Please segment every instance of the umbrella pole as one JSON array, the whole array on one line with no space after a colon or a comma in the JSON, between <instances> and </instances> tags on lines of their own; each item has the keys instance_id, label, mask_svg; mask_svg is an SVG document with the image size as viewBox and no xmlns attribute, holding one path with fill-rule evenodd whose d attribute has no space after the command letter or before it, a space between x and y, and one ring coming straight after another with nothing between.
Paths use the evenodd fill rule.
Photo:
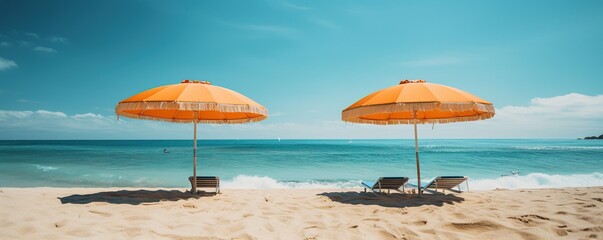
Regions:
<instances>
[{"instance_id":1,"label":"umbrella pole","mask_svg":"<svg viewBox=\"0 0 603 240\"><path fill-rule=\"evenodd\" d=\"M194 125L194 139L193 158L193 182L192 186L193 185L192 189L193 193L197 193L197 168L196 164L197 154L197 112L194 112L194 121L193 119Z\"/></svg>"},{"instance_id":2,"label":"umbrella pole","mask_svg":"<svg viewBox=\"0 0 603 240\"><path fill-rule=\"evenodd\" d=\"M418 186L419 198L422 194L421 178L420 173L420 168L419 153L418 144L417 125L416 121L417 113L415 110L413 115L414 121L414 127L415 147L416 162L417 170L418 182Z\"/></svg>"}]
</instances>

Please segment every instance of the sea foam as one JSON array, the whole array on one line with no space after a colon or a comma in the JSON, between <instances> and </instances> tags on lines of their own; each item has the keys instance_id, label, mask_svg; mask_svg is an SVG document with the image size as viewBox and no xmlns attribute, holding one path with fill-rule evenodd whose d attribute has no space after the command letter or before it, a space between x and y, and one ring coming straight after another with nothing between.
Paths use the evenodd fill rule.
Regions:
<instances>
[{"instance_id":1,"label":"sea foam","mask_svg":"<svg viewBox=\"0 0 603 240\"><path fill-rule=\"evenodd\" d=\"M469 179L469 190L514 189L553 188L576 187L580 187L603 186L603 174L596 172L588 174L554 175L539 173L532 173L525 175L508 176L493 178L492 179L486 178ZM350 188L361 188L361 180L323 181L281 181L265 176L257 176L239 175L231 179L222 180L222 188L231 189L327 189ZM461 190L467 190L467 186L464 182L461 186ZM416 179L410 179L409 183L416 183ZM423 179L422 182L427 183L431 179Z\"/></svg>"},{"instance_id":2,"label":"sea foam","mask_svg":"<svg viewBox=\"0 0 603 240\"><path fill-rule=\"evenodd\" d=\"M33 166L37 169L45 172L55 170L59 169L56 167L42 165L34 164Z\"/></svg>"},{"instance_id":3,"label":"sea foam","mask_svg":"<svg viewBox=\"0 0 603 240\"><path fill-rule=\"evenodd\" d=\"M479 190L490 190L498 188L507 189L538 188L553 188L576 187L582 187L603 186L603 174L598 172L588 174L576 174L562 175L538 173L532 173L525 175L506 176L493 179L489 179L485 178L481 179L470 179L469 185L470 189Z\"/></svg>"},{"instance_id":4,"label":"sea foam","mask_svg":"<svg viewBox=\"0 0 603 240\"><path fill-rule=\"evenodd\" d=\"M265 176L255 176L239 175L229 180L223 180L221 184L222 188L237 189L325 189L348 188L360 187L360 180L336 181L278 181L272 178Z\"/></svg>"}]
</instances>

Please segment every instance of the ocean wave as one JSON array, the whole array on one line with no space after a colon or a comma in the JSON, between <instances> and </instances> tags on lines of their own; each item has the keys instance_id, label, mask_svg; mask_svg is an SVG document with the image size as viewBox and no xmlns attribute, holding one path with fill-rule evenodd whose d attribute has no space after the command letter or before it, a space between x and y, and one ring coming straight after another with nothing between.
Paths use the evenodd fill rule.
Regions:
<instances>
[{"instance_id":1,"label":"ocean wave","mask_svg":"<svg viewBox=\"0 0 603 240\"><path fill-rule=\"evenodd\" d=\"M513 149L520 150L603 150L603 146L517 146Z\"/></svg>"},{"instance_id":2,"label":"ocean wave","mask_svg":"<svg viewBox=\"0 0 603 240\"><path fill-rule=\"evenodd\" d=\"M470 190L492 190L497 188L508 189L542 188L553 188L576 187L582 187L603 186L603 173L594 172L596 173L587 174L553 175L541 173L532 173L525 175L506 176L493 179L470 179L469 184ZM462 185L460 189L464 189Z\"/></svg>"},{"instance_id":3,"label":"ocean wave","mask_svg":"<svg viewBox=\"0 0 603 240\"><path fill-rule=\"evenodd\" d=\"M360 187L360 180L331 181L279 181L266 176L261 177L257 176L239 175L230 180L222 180L221 185L222 188L231 189L326 189L349 188Z\"/></svg>"},{"instance_id":4,"label":"ocean wave","mask_svg":"<svg viewBox=\"0 0 603 240\"><path fill-rule=\"evenodd\" d=\"M44 172L56 170L59 168L57 167L48 166L35 164L33 166L38 170L44 171Z\"/></svg>"},{"instance_id":5,"label":"ocean wave","mask_svg":"<svg viewBox=\"0 0 603 240\"><path fill-rule=\"evenodd\" d=\"M579 174L561 175L538 173L532 173L525 175L508 176L493 178L469 178L469 190L514 189L554 188L603 186L603 174L596 172L589 174ZM222 180L221 187L227 189L338 189L361 188L361 180L317 181L319 180L303 181L281 181L265 176L258 176L238 175L232 179ZM464 182L461 186L461 190L467 190L467 186ZM411 178L408 183L416 183L416 179ZM423 179L422 182L426 183L432 179Z\"/></svg>"}]
</instances>

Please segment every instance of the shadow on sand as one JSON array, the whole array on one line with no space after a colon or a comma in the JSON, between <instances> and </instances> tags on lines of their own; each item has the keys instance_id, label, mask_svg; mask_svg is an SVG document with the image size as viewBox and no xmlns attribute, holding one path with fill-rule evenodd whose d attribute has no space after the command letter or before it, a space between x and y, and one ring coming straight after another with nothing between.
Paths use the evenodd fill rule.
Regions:
<instances>
[{"instance_id":1,"label":"shadow on sand","mask_svg":"<svg viewBox=\"0 0 603 240\"><path fill-rule=\"evenodd\" d=\"M192 194L188 192L183 192L176 190L122 190L118 191L111 191L80 195L76 194L64 197L58 197L63 205L68 203L75 204L86 204L94 202L104 202L114 204L126 204L137 205L146 203L150 203L162 201L175 201L192 198L197 199L203 197L215 196L215 193L201 192L197 194Z\"/></svg>"},{"instance_id":2,"label":"shadow on sand","mask_svg":"<svg viewBox=\"0 0 603 240\"><path fill-rule=\"evenodd\" d=\"M441 206L445 204L451 204L463 202L465 199L452 194L433 193L435 194L423 194L421 198L417 195L411 194L391 193L393 194L354 192L326 192L317 195L327 197L333 201L347 204L360 205L377 205L385 207L413 207L430 205L437 206Z\"/></svg>"}]
</instances>

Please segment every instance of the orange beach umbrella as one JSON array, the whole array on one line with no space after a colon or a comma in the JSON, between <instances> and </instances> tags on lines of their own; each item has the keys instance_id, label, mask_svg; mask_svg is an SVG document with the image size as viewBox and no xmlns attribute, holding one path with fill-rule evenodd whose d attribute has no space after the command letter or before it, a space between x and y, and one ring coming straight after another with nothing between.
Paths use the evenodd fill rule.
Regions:
<instances>
[{"instance_id":1,"label":"orange beach umbrella","mask_svg":"<svg viewBox=\"0 0 603 240\"><path fill-rule=\"evenodd\" d=\"M245 96L237 92L224 88L211 85L208 81L184 80L179 84L166 85L144 91L121 101L115 106L115 113L120 116L137 119L157 120L161 121L181 123L194 123L193 174L196 179L197 135L197 123L203 123L226 124L234 124L260 121L267 118L268 112L266 108ZM193 192L196 192L196 181L193 181Z\"/></svg>"},{"instance_id":2,"label":"orange beach umbrella","mask_svg":"<svg viewBox=\"0 0 603 240\"><path fill-rule=\"evenodd\" d=\"M484 100L476 96L458 89L438 84L428 83L423 80L412 81L404 80L398 85L377 91L366 96L342 111L342 120L349 122L384 125L397 124L413 124L414 128L416 160L418 181L418 186L421 187L417 129L417 124L432 123L446 123L481 120L493 117L495 113L492 103Z\"/></svg>"}]
</instances>

